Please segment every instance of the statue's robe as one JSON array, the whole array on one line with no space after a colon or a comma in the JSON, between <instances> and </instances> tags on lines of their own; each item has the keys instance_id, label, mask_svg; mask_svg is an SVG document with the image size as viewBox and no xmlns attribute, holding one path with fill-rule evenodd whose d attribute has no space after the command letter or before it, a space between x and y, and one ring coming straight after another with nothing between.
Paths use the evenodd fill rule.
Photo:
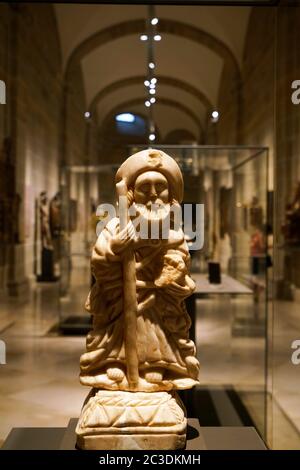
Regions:
<instances>
[{"instance_id":1,"label":"statue's robe","mask_svg":"<svg viewBox=\"0 0 300 470\"><path fill-rule=\"evenodd\" d=\"M180 257L188 268L190 257L183 232L175 233L170 229L168 240L138 240L133 245L136 263L137 295L138 306L137 321L137 345L139 368L139 390L165 390L190 388L197 383L198 363L195 357L195 346L188 336L190 320L183 300L193 292L194 283L187 273L177 283L175 276L171 283L158 287L154 282L160 276L165 254L174 254ZM93 251L91 263L93 275L96 281L89 294L85 307L93 316L93 328L87 336L87 352L82 355L80 363L81 369L80 379L82 384L100 388L115 390L129 390L126 376L120 384L111 380L106 375L106 368L120 365L126 373L126 360L124 340L125 323L123 309L123 285L122 258L111 250L111 239L119 230L119 218L114 218L107 225L98 238ZM144 377L146 372L158 368L165 373L160 384L148 384ZM193 356L194 368L188 367L190 357Z\"/></svg>"}]
</instances>

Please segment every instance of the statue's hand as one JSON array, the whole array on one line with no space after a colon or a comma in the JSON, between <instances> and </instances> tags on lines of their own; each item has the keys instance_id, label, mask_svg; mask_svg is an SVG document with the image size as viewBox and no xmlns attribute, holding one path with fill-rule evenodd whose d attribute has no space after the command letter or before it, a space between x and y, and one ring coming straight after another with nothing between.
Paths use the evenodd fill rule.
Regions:
<instances>
[{"instance_id":1,"label":"statue's hand","mask_svg":"<svg viewBox=\"0 0 300 470\"><path fill-rule=\"evenodd\" d=\"M119 255L120 254L133 243L136 233L135 234L135 229L131 221L130 220L124 229L123 229L116 235L112 238L110 244L111 248L114 253Z\"/></svg>"},{"instance_id":2,"label":"statue's hand","mask_svg":"<svg viewBox=\"0 0 300 470\"><path fill-rule=\"evenodd\" d=\"M165 287L178 284L181 285L185 285L185 278L187 273L187 269L185 264L181 257L182 256L171 254L173 255L166 255L164 259L164 265L159 277L154 283L159 287Z\"/></svg>"}]
</instances>

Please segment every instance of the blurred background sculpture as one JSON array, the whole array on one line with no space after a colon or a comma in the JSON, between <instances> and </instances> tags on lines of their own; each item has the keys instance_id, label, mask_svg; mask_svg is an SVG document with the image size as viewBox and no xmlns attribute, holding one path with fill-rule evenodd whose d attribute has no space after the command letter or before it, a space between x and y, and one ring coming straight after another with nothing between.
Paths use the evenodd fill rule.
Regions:
<instances>
[{"instance_id":1,"label":"blurred background sculpture","mask_svg":"<svg viewBox=\"0 0 300 470\"><path fill-rule=\"evenodd\" d=\"M93 388L85 403L77 428L77 446L88 449L168 449L185 447L186 419L184 408L175 390L191 388L198 383L199 363L195 356L195 345L189 338L190 319L183 301L194 291L194 283L189 274L190 256L182 229L174 226L171 207L178 207L182 200L183 190L182 174L175 160L163 152L149 149L138 153L128 158L121 166L116 175L117 193L127 201L127 210L110 220L99 236L93 251L91 265L95 282L87 299L86 307L93 317L93 328L87 338L87 350L82 356L80 362L81 371L80 378L82 384ZM133 206L136 215L149 227L148 238L141 237L129 212ZM161 225L168 216L171 221L167 235L162 236ZM158 236L151 237L151 225L154 221L159 224Z\"/></svg>"},{"instance_id":2,"label":"blurred background sculpture","mask_svg":"<svg viewBox=\"0 0 300 470\"><path fill-rule=\"evenodd\" d=\"M250 205L249 209L250 223L251 226L261 228L263 224L263 209L261 205L257 196L253 196Z\"/></svg>"},{"instance_id":3,"label":"blurred background sculpture","mask_svg":"<svg viewBox=\"0 0 300 470\"><path fill-rule=\"evenodd\" d=\"M56 276L60 275L59 274L59 263L61 255L61 247L62 225L62 206L61 195L58 191L50 201L49 208L49 222L51 237L53 248L53 257L54 271Z\"/></svg>"},{"instance_id":4,"label":"blurred background sculpture","mask_svg":"<svg viewBox=\"0 0 300 470\"><path fill-rule=\"evenodd\" d=\"M40 234L41 244L43 248L49 249L53 249L51 233L50 229L49 210L47 193L44 191L40 193L38 204L40 224Z\"/></svg>"},{"instance_id":5,"label":"blurred background sculpture","mask_svg":"<svg viewBox=\"0 0 300 470\"><path fill-rule=\"evenodd\" d=\"M42 191L36 201L36 236L35 271L38 282L53 282L57 280L54 273L53 245L50 224L50 217L48 197L46 191Z\"/></svg>"}]
</instances>

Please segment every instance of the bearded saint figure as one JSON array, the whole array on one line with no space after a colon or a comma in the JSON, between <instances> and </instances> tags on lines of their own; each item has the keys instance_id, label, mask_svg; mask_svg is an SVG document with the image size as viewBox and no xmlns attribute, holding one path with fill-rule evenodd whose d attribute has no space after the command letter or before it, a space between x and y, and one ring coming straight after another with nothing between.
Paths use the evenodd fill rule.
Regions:
<instances>
[{"instance_id":1,"label":"bearded saint figure","mask_svg":"<svg viewBox=\"0 0 300 470\"><path fill-rule=\"evenodd\" d=\"M167 236L154 238L143 238L139 236L134 223L135 217L128 216L126 225L122 227L120 216L111 219L100 234L93 250L91 264L93 275L96 281L88 296L86 307L93 317L93 327L87 338L87 351L81 356L80 365L81 369L80 380L82 384L99 389L127 391L168 391L174 389L189 389L198 383L199 363L195 356L195 345L188 335L190 319L185 306L185 300L194 290L194 283L189 274L190 256L182 229L170 224ZM173 206L179 206L183 196L183 181L181 172L175 160L161 151L150 149L138 153L128 158L121 166L116 175L116 183L119 194L126 195L128 208L136 208L135 212L150 224L153 219L161 221ZM151 210L154 203L156 210Z\"/></svg>"}]
</instances>

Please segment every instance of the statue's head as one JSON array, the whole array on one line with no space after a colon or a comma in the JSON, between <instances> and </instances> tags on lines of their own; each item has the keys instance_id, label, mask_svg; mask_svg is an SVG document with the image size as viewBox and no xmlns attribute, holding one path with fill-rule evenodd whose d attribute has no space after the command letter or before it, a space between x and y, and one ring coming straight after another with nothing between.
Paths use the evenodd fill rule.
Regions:
<instances>
[{"instance_id":1,"label":"statue's head","mask_svg":"<svg viewBox=\"0 0 300 470\"><path fill-rule=\"evenodd\" d=\"M134 183L133 190L133 200L138 204L143 204L148 207L152 204L156 204L160 205L169 203L169 184L167 178L161 173L157 171L146 171L138 176Z\"/></svg>"},{"instance_id":2,"label":"statue's head","mask_svg":"<svg viewBox=\"0 0 300 470\"><path fill-rule=\"evenodd\" d=\"M129 203L133 202L146 205L151 203L165 204L174 202L181 203L183 195L183 180L181 171L176 161L171 157L162 151L154 149L148 149L137 153L128 158L120 167L116 175L117 189L121 188L122 194L126 193L128 195Z\"/></svg>"},{"instance_id":3,"label":"statue's head","mask_svg":"<svg viewBox=\"0 0 300 470\"><path fill-rule=\"evenodd\" d=\"M47 193L46 191L42 191L41 193L40 191L39 199L40 197L40 201L42 204L46 204L48 201Z\"/></svg>"},{"instance_id":4,"label":"statue's head","mask_svg":"<svg viewBox=\"0 0 300 470\"><path fill-rule=\"evenodd\" d=\"M133 205L134 213L139 216L150 222L154 220L162 220L167 217L170 211L170 205L175 203L170 194L169 187L169 183L166 177L158 171L153 171L146 171L138 175L132 186L128 191L128 206Z\"/></svg>"},{"instance_id":5,"label":"statue's head","mask_svg":"<svg viewBox=\"0 0 300 470\"><path fill-rule=\"evenodd\" d=\"M182 200L183 192L183 178L179 167L175 160L165 153L159 150L153 149L148 149L137 153L128 158L121 166L116 175L116 179L118 195L127 196L128 206L132 209L131 213L141 217L148 222L161 221L167 218L171 210L171 206L178 206Z\"/></svg>"}]
</instances>

